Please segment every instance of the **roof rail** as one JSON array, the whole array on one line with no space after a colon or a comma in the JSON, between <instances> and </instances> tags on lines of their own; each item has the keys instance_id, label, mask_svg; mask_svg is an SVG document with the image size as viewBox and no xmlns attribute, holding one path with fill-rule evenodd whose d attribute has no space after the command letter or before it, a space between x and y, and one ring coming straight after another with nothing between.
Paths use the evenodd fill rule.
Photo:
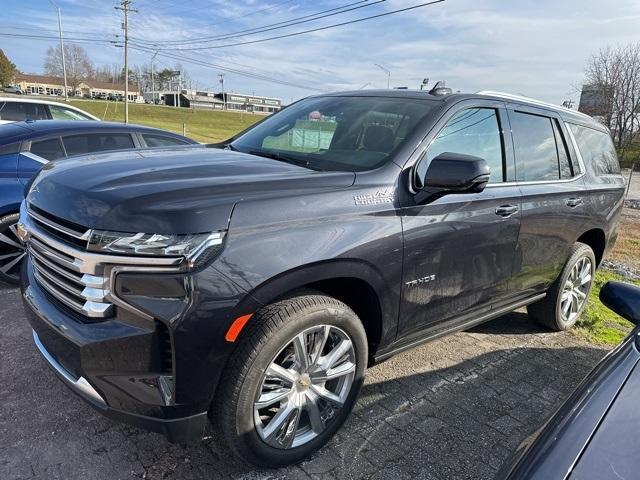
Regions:
<instances>
[{"instance_id":1,"label":"roof rail","mask_svg":"<svg viewBox=\"0 0 640 480\"><path fill-rule=\"evenodd\" d=\"M593 121L593 117L581 112L561 106L546 102L545 102L521 95L520 95L488 90L484 90L477 92L477 94L501 97L510 100L522 101L528 103L541 106L552 108L557 110L561 110L565 111L588 118Z\"/></svg>"}]
</instances>

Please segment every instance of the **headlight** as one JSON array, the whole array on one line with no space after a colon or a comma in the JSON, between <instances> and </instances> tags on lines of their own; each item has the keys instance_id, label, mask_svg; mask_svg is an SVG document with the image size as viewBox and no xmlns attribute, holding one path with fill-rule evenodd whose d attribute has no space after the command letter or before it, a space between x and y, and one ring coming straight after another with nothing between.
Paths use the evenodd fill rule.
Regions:
<instances>
[{"instance_id":1,"label":"headlight","mask_svg":"<svg viewBox=\"0 0 640 480\"><path fill-rule=\"evenodd\" d=\"M192 267L202 264L221 251L225 232L218 232L198 234L174 235L138 233L127 233L95 230L90 233L87 250L98 252L131 255L168 256L185 257L190 263Z\"/></svg>"}]
</instances>

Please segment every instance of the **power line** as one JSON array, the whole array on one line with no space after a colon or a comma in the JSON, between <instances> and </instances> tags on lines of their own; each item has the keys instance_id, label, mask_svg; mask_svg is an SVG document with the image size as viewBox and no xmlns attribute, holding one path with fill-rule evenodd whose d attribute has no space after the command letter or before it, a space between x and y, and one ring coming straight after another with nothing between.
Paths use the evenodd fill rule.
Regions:
<instances>
[{"instance_id":1,"label":"power line","mask_svg":"<svg viewBox=\"0 0 640 480\"><path fill-rule=\"evenodd\" d=\"M299 24L306 23L324 18L375 5L388 0L378 0L373 3L368 3L365 5L358 5L370 1L368 0L360 0L358 1L330 9L299 17L284 21L229 33L217 35L201 37L197 37L187 40L181 40L162 42L164 44L178 45L196 43L213 40L221 40L255 34L287 27ZM157 43L146 40L142 40L146 42ZM360 6L353 7L355 4ZM135 40L140 41L140 39Z\"/></svg>"},{"instance_id":2,"label":"power line","mask_svg":"<svg viewBox=\"0 0 640 480\"><path fill-rule=\"evenodd\" d=\"M185 51L194 51L214 49L253 44L280 39L292 37L314 32L326 30L342 26L358 23L369 20L392 15L444 2L446 0L433 0L424 3L391 11L339 23L292 33L259 39L212 46L193 47L185 48L172 48L171 50L176 52Z\"/></svg>"}]
</instances>

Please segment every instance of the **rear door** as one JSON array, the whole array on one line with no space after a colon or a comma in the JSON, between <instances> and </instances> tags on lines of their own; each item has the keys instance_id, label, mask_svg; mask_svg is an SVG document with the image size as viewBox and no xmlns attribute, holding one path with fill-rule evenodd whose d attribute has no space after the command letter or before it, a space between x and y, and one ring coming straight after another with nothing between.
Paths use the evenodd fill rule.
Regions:
<instances>
[{"instance_id":1,"label":"rear door","mask_svg":"<svg viewBox=\"0 0 640 480\"><path fill-rule=\"evenodd\" d=\"M45 164L51 161L66 157L65 151L59 136L57 136L27 141L23 142L18 162L18 176L21 183L26 184L40 169Z\"/></svg>"},{"instance_id":2,"label":"rear door","mask_svg":"<svg viewBox=\"0 0 640 480\"><path fill-rule=\"evenodd\" d=\"M513 104L509 106L508 111L512 132L516 162L516 178L522 194L522 210L520 234L516 254L513 288L524 293L544 290L557 278L568 256L571 246L580 234L588 218L588 213L584 196L584 174L569 139L565 125L554 111Z\"/></svg>"},{"instance_id":3,"label":"rear door","mask_svg":"<svg viewBox=\"0 0 640 480\"><path fill-rule=\"evenodd\" d=\"M440 153L447 152L466 154L484 158L492 169L490 182L483 192L475 194L449 194L425 205L408 205L401 210L405 246L401 316L398 332L398 337L420 336L422 331L443 322L508 300L511 295L509 284L512 277L514 256L520 225L520 192L514 181L513 157L504 103L478 100L460 104L444 115L436 129L436 134L415 167L417 176L422 179L431 160Z\"/></svg>"}]
</instances>

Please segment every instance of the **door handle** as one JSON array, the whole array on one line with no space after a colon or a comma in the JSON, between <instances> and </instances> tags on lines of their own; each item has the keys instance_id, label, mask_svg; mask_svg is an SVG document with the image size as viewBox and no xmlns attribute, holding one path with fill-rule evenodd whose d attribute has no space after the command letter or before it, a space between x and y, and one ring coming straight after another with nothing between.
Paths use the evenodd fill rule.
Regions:
<instances>
[{"instance_id":1,"label":"door handle","mask_svg":"<svg viewBox=\"0 0 640 480\"><path fill-rule=\"evenodd\" d=\"M495 210L495 214L504 217L508 217L518 212L519 209L518 206L510 205L502 205L504 206L497 207Z\"/></svg>"},{"instance_id":2,"label":"door handle","mask_svg":"<svg viewBox=\"0 0 640 480\"><path fill-rule=\"evenodd\" d=\"M570 198L565 201L566 205L572 208L579 207L577 206L583 205L584 201L580 198Z\"/></svg>"}]
</instances>

